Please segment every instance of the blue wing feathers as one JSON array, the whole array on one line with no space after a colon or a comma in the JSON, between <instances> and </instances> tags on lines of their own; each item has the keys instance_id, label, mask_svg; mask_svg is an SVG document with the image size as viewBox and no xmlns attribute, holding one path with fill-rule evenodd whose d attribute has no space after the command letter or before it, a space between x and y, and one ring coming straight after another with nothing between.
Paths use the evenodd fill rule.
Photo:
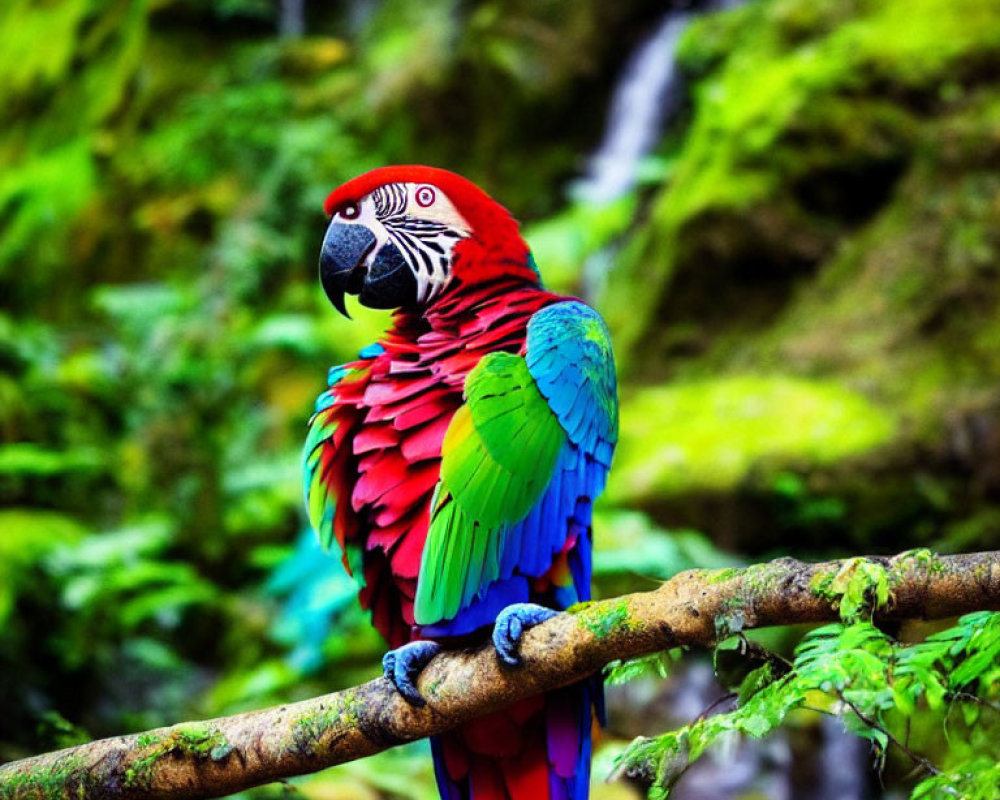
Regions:
<instances>
[{"instance_id":1,"label":"blue wing feathers","mask_svg":"<svg viewBox=\"0 0 1000 800\"><path fill-rule=\"evenodd\" d=\"M327 385L332 386L344 377L348 371L348 365L335 365L329 368L327 375Z\"/></svg>"},{"instance_id":2,"label":"blue wing feathers","mask_svg":"<svg viewBox=\"0 0 1000 800\"><path fill-rule=\"evenodd\" d=\"M523 520L492 536L487 546L486 556L499 566L500 579L476 590L478 581L470 581L464 594L462 611L454 619L423 628L424 636L463 636L493 622L500 609L516 602L526 602L529 598L529 578L541 577L550 569L554 558L563 549L571 525L588 536L591 519L589 498L579 499L592 480L587 475L592 472L603 473L603 467L584 456L568 442L560 454L553 477L542 498ZM564 606L589 597L590 552L571 556L570 566L574 585L557 591L557 601ZM483 566L470 557L464 568L481 572ZM589 549L589 539L573 550ZM475 536L486 535L487 531L476 526Z\"/></svg>"},{"instance_id":3,"label":"blue wing feathers","mask_svg":"<svg viewBox=\"0 0 1000 800\"><path fill-rule=\"evenodd\" d=\"M334 394L331 390L327 390L319 395L315 403L314 413L318 413L325 410L334 404L336 398Z\"/></svg>"},{"instance_id":4,"label":"blue wing feathers","mask_svg":"<svg viewBox=\"0 0 1000 800\"><path fill-rule=\"evenodd\" d=\"M616 382L610 336L603 321L597 313L581 302L567 301L549 306L535 313L529 322L526 348L529 371L572 440L593 455L597 439L613 445L617 439L618 424ZM595 429L592 436L587 435L591 426ZM581 422L590 422L590 426L581 426Z\"/></svg>"},{"instance_id":5,"label":"blue wing feathers","mask_svg":"<svg viewBox=\"0 0 1000 800\"><path fill-rule=\"evenodd\" d=\"M531 580L546 575L571 536L577 538L568 555L572 586L553 586L554 599L560 607L589 598L591 570L591 517L593 501L604 487L618 432L616 384L610 338L603 322L594 311L579 301L564 301L535 312L528 325L525 359L528 371L567 435L543 494L522 520L491 531L476 525L475 519L458 508L449 510L467 517L461 523L476 527L474 537L488 536L488 540L476 539L462 563L467 570L476 569L478 580L465 581L461 609L454 618L423 627L424 636L460 636L492 623L502 607L530 599ZM515 391L511 408L491 406L490 415L512 412L524 402ZM483 404L511 403L512 395L480 396ZM517 429L510 440L518 449L532 446ZM489 492L507 492L502 480L497 480ZM484 575L498 575L492 582L481 581Z\"/></svg>"}]
</instances>

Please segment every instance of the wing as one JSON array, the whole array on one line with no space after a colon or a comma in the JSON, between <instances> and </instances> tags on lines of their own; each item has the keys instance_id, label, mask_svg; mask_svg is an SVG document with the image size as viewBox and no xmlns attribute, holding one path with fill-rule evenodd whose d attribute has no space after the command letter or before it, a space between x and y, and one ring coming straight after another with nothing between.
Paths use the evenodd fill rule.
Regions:
<instances>
[{"instance_id":1,"label":"wing","mask_svg":"<svg viewBox=\"0 0 1000 800\"><path fill-rule=\"evenodd\" d=\"M542 309L529 320L525 357L501 352L485 356L466 378L464 404L455 414L443 441L440 480L432 504L431 523L418 577L415 611L415 622L436 635L460 635L491 622L501 607L528 599L530 588L564 562L565 569L552 579L570 588L564 595L568 603L589 595L590 506L603 489L617 435L617 401L613 359L608 331L597 313L578 301L566 301Z\"/></svg>"},{"instance_id":2,"label":"wing","mask_svg":"<svg viewBox=\"0 0 1000 800\"><path fill-rule=\"evenodd\" d=\"M345 567L359 582L363 582L362 556L364 543L358 542L355 518L347 512L350 503L345 503L338 514L338 499L348 493L349 487L339 484L343 472L341 461L352 457L352 447L343 445L361 424L362 418L357 405L343 402L364 388L372 360L384 352L381 345L375 344L362 350L357 361L331 368L328 375L328 389L317 399L304 449L304 493L309 519L324 548L329 550L336 541L340 547Z\"/></svg>"}]
</instances>

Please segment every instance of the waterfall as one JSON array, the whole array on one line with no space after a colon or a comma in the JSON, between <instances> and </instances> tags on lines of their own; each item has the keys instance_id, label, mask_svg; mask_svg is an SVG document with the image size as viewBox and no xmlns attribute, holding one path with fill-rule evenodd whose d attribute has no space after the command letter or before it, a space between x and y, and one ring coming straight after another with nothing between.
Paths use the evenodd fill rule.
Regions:
<instances>
[{"instance_id":1,"label":"waterfall","mask_svg":"<svg viewBox=\"0 0 1000 800\"><path fill-rule=\"evenodd\" d=\"M626 199L639 179L642 161L649 155L666 125L678 111L685 96L685 79L676 62L676 50L681 35L690 21L699 14L729 9L741 4L744 0L696 0L666 13L652 32L642 41L629 57L613 91L604 134L598 148L588 160L584 175L569 186L570 210L575 209L585 219L588 214L602 214L617 201ZM586 299L596 303L603 292L617 253L616 239L627 228L627 219L617 227L604 224L599 227L601 239L591 241L586 251L578 255L582 264L581 279L577 291Z\"/></svg>"},{"instance_id":2,"label":"waterfall","mask_svg":"<svg viewBox=\"0 0 1000 800\"><path fill-rule=\"evenodd\" d=\"M279 34L282 38L297 39L302 37L305 32L305 0L281 0L279 11Z\"/></svg>"},{"instance_id":3,"label":"waterfall","mask_svg":"<svg viewBox=\"0 0 1000 800\"><path fill-rule=\"evenodd\" d=\"M570 189L576 199L595 204L609 202L627 193L635 184L641 159L651 151L668 115L675 111L683 94L683 83L674 58L677 43L692 14L688 10L672 10L666 14L653 32L638 47L629 58L613 92L606 129L601 144L589 160L585 176Z\"/></svg>"},{"instance_id":4,"label":"waterfall","mask_svg":"<svg viewBox=\"0 0 1000 800\"><path fill-rule=\"evenodd\" d=\"M570 195L576 200L593 204L608 203L628 193L636 183L642 159L649 154L668 120L678 111L685 89L684 78L677 66L675 54L679 38L691 19L698 14L729 9L739 5L744 0L709 0L703 2L668 11L655 29L631 54L614 88L604 134L598 149L589 159L584 176L570 187Z\"/></svg>"}]
</instances>

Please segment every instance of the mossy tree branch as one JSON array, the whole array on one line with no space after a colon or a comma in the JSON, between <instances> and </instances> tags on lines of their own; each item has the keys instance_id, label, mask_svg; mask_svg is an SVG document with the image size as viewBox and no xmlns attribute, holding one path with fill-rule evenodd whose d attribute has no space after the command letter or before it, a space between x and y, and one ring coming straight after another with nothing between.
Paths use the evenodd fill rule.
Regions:
<instances>
[{"instance_id":1,"label":"mossy tree branch","mask_svg":"<svg viewBox=\"0 0 1000 800\"><path fill-rule=\"evenodd\" d=\"M610 661L640 656L678 645L712 645L717 638L740 629L836 620L847 603L880 619L943 618L978 610L1000 610L1000 552L937 557L919 550L890 558L851 559L810 565L788 558L742 569L685 571L652 591L581 605L527 632L522 643L523 666L512 670L501 665L490 647L449 652L436 658L423 673L418 684L428 703L422 709L408 706L384 679L306 701L233 716L108 739L0 766L0 799L21 800L40 798L171 798L175 800L216 797L367 756L398 744L439 733L528 696L571 683L599 670Z\"/></svg>"}]
</instances>

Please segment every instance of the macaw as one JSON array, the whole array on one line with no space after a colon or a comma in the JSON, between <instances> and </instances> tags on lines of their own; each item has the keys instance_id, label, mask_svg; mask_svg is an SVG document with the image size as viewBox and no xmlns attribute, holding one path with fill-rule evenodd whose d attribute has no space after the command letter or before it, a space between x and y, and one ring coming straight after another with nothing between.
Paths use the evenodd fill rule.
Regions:
<instances>
[{"instance_id":1,"label":"macaw","mask_svg":"<svg viewBox=\"0 0 1000 800\"><path fill-rule=\"evenodd\" d=\"M320 250L320 280L331 303L346 316L345 292L369 307L395 309L392 327L381 341L364 349L356 361L330 369L327 390L318 398L305 447L305 492L310 519L325 547L338 544L344 566L360 583L360 601L391 648L382 661L385 675L409 703L424 704L414 680L443 645L491 636L501 661L519 666L518 641L525 630L590 595L593 503L603 490L618 432L616 378L609 332L598 314L582 302L544 290L534 260L510 213L467 179L445 170L418 165L371 170L336 189L324 203L330 221ZM599 677L516 704L431 740L436 778L443 800L580 800L588 795L593 714L603 717L603 690Z\"/></svg>"}]
</instances>

